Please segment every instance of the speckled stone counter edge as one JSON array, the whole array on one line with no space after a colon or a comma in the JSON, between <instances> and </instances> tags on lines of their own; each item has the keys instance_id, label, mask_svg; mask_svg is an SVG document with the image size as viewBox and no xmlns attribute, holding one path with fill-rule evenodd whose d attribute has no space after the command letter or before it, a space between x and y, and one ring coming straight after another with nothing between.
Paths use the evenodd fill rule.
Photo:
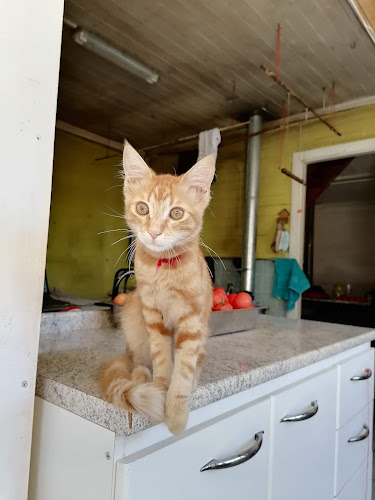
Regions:
<instances>
[{"instance_id":1,"label":"speckled stone counter edge","mask_svg":"<svg viewBox=\"0 0 375 500\"><path fill-rule=\"evenodd\" d=\"M96 309L89 309L83 310L79 309L65 312L50 312L42 314L40 330L40 334L59 333L63 333L85 329L94 329L107 328L113 326L113 322L111 312L110 310Z\"/></svg>"},{"instance_id":2,"label":"speckled stone counter edge","mask_svg":"<svg viewBox=\"0 0 375 500\"><path fill-rule=\"evenodd\" d=\"M191 397L190 404L190 410L195 410L250 388L261 384L334 355L375 339L375 330L319 349L312 350L302 354L258 368L212 383L198 387ZM36 386L36 395L43 399L108 429L119 435L131 435L152 426L151 422L137 414L133 416L132 430L129 428L127 412L116 408L105 401L72 388L42 376L38 374Z\"/></svg>"}]
</instances>

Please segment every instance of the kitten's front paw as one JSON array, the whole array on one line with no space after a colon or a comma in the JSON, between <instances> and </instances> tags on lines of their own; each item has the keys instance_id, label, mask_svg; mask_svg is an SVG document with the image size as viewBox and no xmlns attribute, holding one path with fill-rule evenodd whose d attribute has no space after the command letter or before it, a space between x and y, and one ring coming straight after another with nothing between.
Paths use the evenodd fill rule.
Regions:
<instances>
[{"instance_id":1,"label":"kitten's front paw","mask_svg":"<svg viewBox=\"0 0 375 500\"><path fill-rule=\"evenodd\" d=\"M165 419L167 425L170 432L176 435L180 435L185 429L187 424L188 418L188 398L179 398L178 396L168 393L166 398Z\"/></svg>"}]
</instances>

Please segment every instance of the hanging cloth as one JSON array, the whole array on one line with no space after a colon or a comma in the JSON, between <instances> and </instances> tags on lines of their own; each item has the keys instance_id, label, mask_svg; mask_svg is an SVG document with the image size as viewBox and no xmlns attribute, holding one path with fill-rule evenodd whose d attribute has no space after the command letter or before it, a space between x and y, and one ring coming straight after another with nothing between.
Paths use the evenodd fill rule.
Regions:
<instances>
[{"instance_id":1,"label":"hanging cloth","mask_svg":"<svg viewBox=\"0 0 375 500\"><path fill-rule=\"evenodd\" d=\"M207 156L213 154L215 155L215 160L216 160L218 149L218 147L221 142L221 136L219 128L214 128L209 130L203 131L199 133L198 154L198 161Z\"/></svg>"}]
</instances>

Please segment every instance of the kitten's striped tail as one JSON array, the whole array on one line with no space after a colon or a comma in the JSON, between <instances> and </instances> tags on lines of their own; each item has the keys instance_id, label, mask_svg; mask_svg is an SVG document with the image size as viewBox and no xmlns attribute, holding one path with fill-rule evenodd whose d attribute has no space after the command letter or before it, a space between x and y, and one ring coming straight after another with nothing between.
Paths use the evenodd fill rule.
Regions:
<instances>
[{"instance_id":1,"label":"kitten's striped tail","mask_svg":"<svg viewBox=\"0 0 375 500\"><path fill-rule=\"evenodd\" d=\"M139 413L147 417L154 423L158 423L164 421L164 414L165 392L161 387L151 382L151 374L148 368L139 365L133 369L131 359L125 355L116 357L104 364L101 370L99 378L101 388L106 400L118 407L123 408L133 413Z\"/></svg>"}]
</instances>

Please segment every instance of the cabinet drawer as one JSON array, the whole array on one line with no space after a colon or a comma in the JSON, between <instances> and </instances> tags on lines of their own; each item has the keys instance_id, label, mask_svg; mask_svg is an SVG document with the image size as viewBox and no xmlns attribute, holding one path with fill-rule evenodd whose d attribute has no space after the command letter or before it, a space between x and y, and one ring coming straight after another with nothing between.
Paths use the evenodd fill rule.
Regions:
<instances>
[{"instance_id":1,"label":"cabinet drawer","mask_svg":"<svg viewBox=\"0 0 375 500\"><path fill-rule=\"evenodd\" d=\"M353 416L368 404L368 400L372 400L374 396L374 349L368 349L362 353L338 365L339 389L338 402L337 429L343 425ZM367 370L372 370L370 378L363 378L370 374ZM359 380L352 380L352 377L359 378Z\"/></svg>"},{"instance_id":2,"label":"cabinet drawer","mask_svg":"<svg viewBox=\"0 0 375 500\"><path fill-rule=\"evenodd\" d=\"M336 498L338 500L371 500L372 496L372 454L369 455L369 462L365 461L353 477Z\"/></svg>"},{"instance_id":3,"label":"cabinet drawer","mask_svg":"<svg viewBox=\"0 0 375 500\"><path fill-rule=\"evenodd\" d=\"M272 500L332 500L334 493L333 479L334 475L337 375L335 368L326 371L319 375L306 379L300 383L278 393L271 397L272 418L271 423L271 458L272 462L271 493ZM311 418L302 420L280 421L287 416L297 416L309 412L313 413L318 410ZM310 405L316 400L315 406Z\"/></svg>"},{"instance_id":4,"label":"cabinet drawer","mask_svg":"<svg viewBox=\"0 0 375 500\"><path fill-rule=\"evenodd\" d=\"M137 500L151 498L155 500L228 500L228 498L241 498L245 496L260 500L266 500L268 496L269 469L270 399L265 399L213 424L200 429L178 440L171 438L164 447L146 454L147 450L133 455L117 463L116 478L116 500ZM226 459L254 446L254 434L264 431L262 444L258 452L246 462L235 466L218 470L208 470L201 472L201 468L213 459Z\"/></svg>"},{"instance_id":5,"label":"cabinet drawer","mask_svg":"<svg viewBox=\"0 0 375 500\"><path fill-rule=\"evenodd\" d=\"M335 493L338 494L349 481L356 471L367 458L368 454L371 454L372 444L372 422L373 412L372 403L348 421L341 429L337 431L337 453L335 483ZM348 442L349 439L362 439L354 442Z\"/></svg>"}]
</instances>

